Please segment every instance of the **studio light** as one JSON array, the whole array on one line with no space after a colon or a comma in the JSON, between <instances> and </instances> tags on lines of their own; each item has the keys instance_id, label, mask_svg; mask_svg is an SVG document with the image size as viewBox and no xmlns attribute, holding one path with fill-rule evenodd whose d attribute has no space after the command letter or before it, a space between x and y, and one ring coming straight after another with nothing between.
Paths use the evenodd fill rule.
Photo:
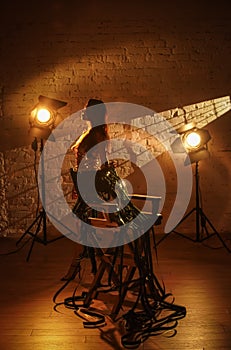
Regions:
<instances>
[{"instance_id":1,"label":"studio light","mask_svg":"<svg viewBox=\"0 0 231 350\"><path fill-rule=\"evenodd\" d=\"M206 147L205 146L211 138L211 137L208 131L207 130L199 129L196 128L189 131L182 135L182 141L186 151L193 152L191 151L196 151L204 147Z\"/></svg>"},{"instance_id":2,"label":"studio light","mask_svg":"<svg viewBox=\"0 0 231 350\"><path fill-rule=\"evenodd\" d=\"M209 152L207 148L207 144L211 138L210 134L209 134L208 130L200 129L196 127L195 123L189 123L177 130L177 131L180 136L170 145L174 153L184 153L185 151L188 153L190 160L186 159L185 164L186 165L193 163L206 158L209 156Z\"/></svg>"},{"instance_id":3,"label":"studio light","mask_svg":"<svg viewBox=\"0 0 231 350\"><path fill-rule=\"evenodd\" d=\"M30 130L29 131L29 136L34 138L32 144L32 148L36 154L38 147L38 139L40 139L40 155L42 155L44 142L50 135L52 131L58 124L61 120L59 117L57 112L59 108L63 107L68 103L54 99L40 95L38 98L39 101L33 109L29 117ZM35 219L22 235L16 244L18 244L28 235L32 237L32 243L27 256L27 261L29 261L32 250L35 242L37 242L46 245L56 240L65 237L62 235L52 239L48 240L47 235L47 218L45 210L43 206L42 207ZM45 182L45 170L44 157L41 157L41 195L42 203L46 203ZM43 237L38 237L40 231L42 231ZM36 163L35 166L36 169Z\"/></svg>"},{"instance_id":4,"label":"studio light","mask_svg":"<svg viewBox=\"0 0 231 350\"><path fill-rule=\"evenodd\" d=\"M58 122L57 113L58 109L65 106L67 103L63 101L61 101L54 99L41 95L38 98L39 102L36 105L31 112L29 119L30 126L35 132L36 130L38 134L40 129L41 132L41 129L45 129L49 131L47 128L51 129L57 126Z\"/></svg>"},{"instance_id":5,"label":"studio light","mask_svg":"<svg viewBox=\"0 0 231 350\"><path fill-rule=\"evenodd\" d=\"M195 163L195 207L184 216L177 226L181 224L185 220L192 214L195 212L196 234L196 238L194 239L187 236L179 232L174 229L158 241L157 245L173 232L194 242L202 242L206 240L215 235L218 237L221 242L228 252L231 252L231 251L217 231L202 209L201 200L201 192L199 184L199 161L208 157L209 153L207 146L207 144L211 138L210 133L206 130L197 128L194 122L191 123L187 123L183 126L177 130L179 137L176 138L171 145L172 151L175 153L183 153L187 152L188 156L184 161L184 165L190 165ZM208 228L212 229L212 233L209 233ZM204 232L206 234L204 237Z\"/></svg>"}]
</instances>

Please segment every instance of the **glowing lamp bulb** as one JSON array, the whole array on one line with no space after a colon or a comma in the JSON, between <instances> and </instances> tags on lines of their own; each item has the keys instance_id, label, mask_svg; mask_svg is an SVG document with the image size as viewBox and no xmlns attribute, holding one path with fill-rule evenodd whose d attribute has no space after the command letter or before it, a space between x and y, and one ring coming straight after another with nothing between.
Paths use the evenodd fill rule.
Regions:
<instances>
[{"instance_id":1,"label":"glowing lamp bulb","mask_svg":"<svg viewBox=\"0 0 231 350\"><path fill-rule=\"evenodd\" d=\"M192 132L190 133L186 136L185 141L188 147L195 148L196 148L200 145L201 139L200 135L199 134L195 132Z\"/></svg>"},{"instance_id":2,"label":"glowing lamp bulb","mask_svg":"<svg viewBox=\"0 0 231 350\"><path fill-rule=\"evenodd\" d=\"M43 109L39 109L37 113L37 120L41 123L45 123L49 122L50 118L51 120L51 115L50 111L44 108Z\"/></svg>"}]
</instances>

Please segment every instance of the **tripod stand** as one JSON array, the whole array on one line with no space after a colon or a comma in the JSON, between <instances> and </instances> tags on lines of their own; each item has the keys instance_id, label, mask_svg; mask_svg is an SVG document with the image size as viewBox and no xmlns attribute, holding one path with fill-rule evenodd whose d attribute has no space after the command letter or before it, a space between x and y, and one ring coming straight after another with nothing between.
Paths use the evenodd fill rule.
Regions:
<instances>
[{"instance_id":1,"label":"tripod stand","mask_svg":"<svg viewBox=\"0 0 231 350\"><path fill-rule=\"evenodd\" d=\"M22 240L23 240L26 235L30 235L32 238L32 242L27 256L26 261L29 261L32 251L35 242L42 243L40 244L46 245L64 237L65 236L61 235L50 240L47 239L47 217L45 209L42 206L42 208L37 216L30 226L29 226L16 243L17 246ZM40 148L41 170L41 174L42 186L41 190L42 203L45 203L45 175L44 158L42 154L44 143L42 138L41 141ZM34 146L35 148L32 147L36 152L37 148L37 140L35 137L35 142ZM41 239L38 235L42 229L42 237ZM35 231L33 233L33 229L34 227Z\"/></svg>"},{"instance_id":2,"label":"tripod stand","mask_svg":"<svg viewBox=\"0 0 231 350\"><path fill-rule=\"evenodd\" d=\"M194 242L198 242L201 243L215 235L216 235L228 252L231 252L231 251L222 238L211 222L208 218L203 211L201 207L199 189L199 164L198 160L195 164L195 206L189 213L184 216L177 226L178 226L184 221L192 214L195 212L196 230L196 237L194 238L189 237L181 233L176 231L175 229L171 231L159 240L156 244L156 246L158 245L165 239L173 232L177 234ZM212 228L212 233L209 233L207 225L207 223L211 230ZM206 233L206 236L203 236L204 232Z\"/></svg>"}]
</instances>

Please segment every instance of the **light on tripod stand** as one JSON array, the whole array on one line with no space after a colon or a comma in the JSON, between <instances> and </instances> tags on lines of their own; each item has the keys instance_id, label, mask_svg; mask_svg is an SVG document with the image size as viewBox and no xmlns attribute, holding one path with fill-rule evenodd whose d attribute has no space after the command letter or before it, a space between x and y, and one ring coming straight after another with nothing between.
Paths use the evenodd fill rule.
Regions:
<instances>
[{"instance_id":1,"label":"light on tripod stand","mask_svg":"<svg viewBox=\"0 0 231 350\"><path fill-rule=\"evenodd\" d=\"M179 225L195 212L195 222L196 226L195 228L196 238L194 239L187 236L181 233L176 231L175 229L159 240L158 244L164 239L172 232L176 233L194 242L202 242L206 240L215 235L217 236L225 248L230 252L230 250L211 222L205 214L202 209L201 202L201 193L199 185L199 161L208 157L209 153L207 146L207 144L211 138L208 130L200 129L196 127L195 123L187 123L176 131L179 135L173 142L171 146L173 153L183 153L187 152L188 156L184 161L184 165L190 165L195 163L195 207L186 214L180 221L177 226ZM209 233L207 225L212 229L212 233ZM204 238L204 233L206 234Z\"/></svg>"},{"instance_id":2,"label":"light on tripod stand","mask_svg":"<svg viewBox=\"0 0 231 350\"><path fill-rule=\"evenodd\" d=\"M31 145L35 153L35 160L36 158L36 153L38 149L38 139L40 139L40 155L42 156L44 142L50 135L52 131L58 124L60 120L59 119L57 111L60 108L66 105L68 103L54 99L53 99L40 95L38 99L40 100L33 109L30 114L29 119L30 128L29 132L30 138L32 135L34 139ZM17 242L18 245L26 235L32 236L32 242L27 258L27 262L29 260L35 241L45 245L63 237L63 235L49 240L47 238L47 234L46 213L43 205L42 208L39 212L35 219L32 223L26 230ZM41 165L42 171L41 180L42 184L41 189L41 193L42 203L45 203L45 176L44 159L45 158L41 157ZM40 230L44 236L39 237ZM36 163L35 168L36 170Z\"/></svg>"}]
</instances>

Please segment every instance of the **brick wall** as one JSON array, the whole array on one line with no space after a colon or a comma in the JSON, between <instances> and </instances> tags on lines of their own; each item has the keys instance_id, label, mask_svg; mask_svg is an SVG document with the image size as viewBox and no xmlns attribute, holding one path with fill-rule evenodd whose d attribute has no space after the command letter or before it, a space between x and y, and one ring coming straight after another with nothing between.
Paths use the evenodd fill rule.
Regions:
<instances>
[{"instance_id":1,"label":"brick wall","mask_svg":"<svg viewBox=\"0 0 231 350\"><path fill-rule=\"evenodd\" d=\"M225 4L218 8L212 4L185 4L180 1L158 4L144 0L139 6L129 2L116 4L102 1L96 4L90 1L81 5L74 2L53 1L34 3L24 1L13 4L1 4L3 16L0 33L1 51L0 82L0 112L1 134L0 162L1 176L0 180L1 200L0 228L2 234L21 234L35 216L38 201L34 167L39 157L39 150L35 153L31 148L31 139L28 134L29 125L28 121L31 108L35 105L40 94L68 102L66 107L59 110L63 120L83 106L89 97L100 97L106 102L128 102L144 106L158 112L166 111L231 94L230 93L230 55L231 51L230 32L230 15ZM203 187L203 200L207 211L220 232L230 232L230 145L230 111L223 116L207 125L213 137L210 145L211 157L200 164L201 180ZM159 158L160 163L166 174L167 192L164 215L165 221L171 210L176 193L174 172L167 154L162 154ZM64 177L64 185L66 193L70 190L68 177ZM190 224L184 228L191 230Z\"/></svg>"}]
</instances>

